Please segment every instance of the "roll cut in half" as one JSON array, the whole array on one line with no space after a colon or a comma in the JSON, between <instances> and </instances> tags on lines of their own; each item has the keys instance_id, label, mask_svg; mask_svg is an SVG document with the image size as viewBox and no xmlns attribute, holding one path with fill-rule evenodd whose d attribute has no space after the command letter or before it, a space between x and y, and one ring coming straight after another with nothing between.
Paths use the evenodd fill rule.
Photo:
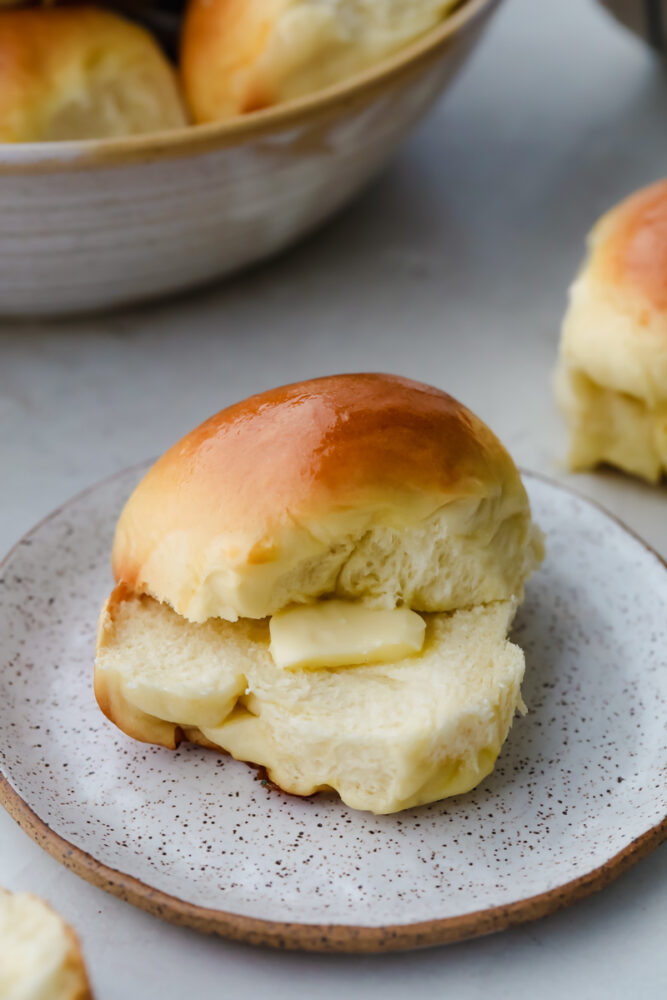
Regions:
<instances>
[{"instance_id":1,"label":"roll cut in half","mask_svg":"<svg viewBox=\"0 0 667 1000\"><path fill-rule=\"evenodd\" d=\"M131 737L174 749L184 739L225 750L238 759L264 766L277 786L301 796L332 788L352 807L385 814L469 790L491 771L521 700L524 654L506 639L525 581L542 558L542 536L531 520L528 500L514 462L491 431L466 408L438 389L392 376L362 373L318 379L269 391L225 409L185 437L153 466L128 501L118 523L111 562L117 584L100 615L94 689L102 711Z\"/></svg>"},{"instance_id":2,"label":"roll cut in half","mask_svg":"<svg viewBox=\"0 0 667 1000\"><path fill-rule=\"evenodd\" d=\"M0 996L6 1000L93 1000L78 940L72 929L44 902L36 896L26 893L12 894L0 888Z\"/></svg>"},{"instance_id":3,"label":"roll cut in half","mask_svg":"<svg viewBox=\"0 0 667 1000\"><path fill-rule=\"evenodd\" d=\"M37 9L0 10L0 142L33 142L116 137L172 129L186 124L186 117L175 73L152 36L142 28L116 14L93 7L44 7Z\"/></svg>"},{"instance_id":4,"label":"roll cut in half","mask_svg":"<svg viewBox=\"0 0 667 1000\"><path fill-rule=\"evenodd\" d=\"M641 190L614 208L597 223L589 237L589 256L570 291L570 305L564 321L556 380L557 397L570 429L570 465L575 469L587 469L604 462L656 483L667 471L667 179Z\"/></svg>"},{"instance_id":5,"label":"roll cut in half","mask_svg":"<svg viewBox=\"0 0 667 1000\"><path fill-rule=\"evenodd\" d=\"M187 98L196 122L206 122L224 119L303 97L366 69L419 36L444 18L457 0L353 0L324 3L319 0L190 0L184 24L181 52L182 74Z\"/></svg>"}]
</instances>

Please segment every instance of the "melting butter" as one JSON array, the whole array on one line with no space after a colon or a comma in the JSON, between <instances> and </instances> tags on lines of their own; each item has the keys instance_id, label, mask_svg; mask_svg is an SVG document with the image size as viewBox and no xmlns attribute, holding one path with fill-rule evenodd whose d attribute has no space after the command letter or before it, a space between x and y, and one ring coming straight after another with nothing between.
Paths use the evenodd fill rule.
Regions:
<instances>
[{"instance_id":1,"label":"melting butter","mask_svg":"<svg viewBox=\"0 0 667 1000\"><path fill-rule=\"evenodd\" d=\"M312 669L396 661L419 652L424 644L425 621L419 614L407 608L379 609L344 600L327 600L315 604L295 607L276 613L270 620L270 651L276 665L283 669Z\"/></svg>"}]
</instances>

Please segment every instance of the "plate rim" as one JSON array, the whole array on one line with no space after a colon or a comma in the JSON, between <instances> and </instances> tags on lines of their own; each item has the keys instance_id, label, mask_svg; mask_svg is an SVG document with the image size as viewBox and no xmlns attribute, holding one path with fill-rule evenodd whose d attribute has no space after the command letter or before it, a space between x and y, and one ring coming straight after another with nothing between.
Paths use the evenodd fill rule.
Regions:
<instances>
[{"instance_id":1,"label":"plate rim","mask_svg":"<svg viewBox=\"0 0 667 1000\"><path fill-rule=\"evenodd\" d=\"M667 840L667 814L653 826L600 865L574 879L523 899L454 916L408 923L372 926L351 924L303 923L262 919L190 903L101 862L51 829L13 787L8 777L0 769L0 804L24 832L54 859L94 886L168 922L250 945L315 952L370 953L412 950L457 942L493 933L549 915L604 888ZM667 572L667 561L639 535L600 503L544 474L520 468L521 476L536 479L593 507L610 519L642 546ZM129 466L102 479L69 498L40 520L14 544L0 562L0 571L25 541L64 510L87 495L133 471L148 468L150 460Z\"/></svg>"}]
</instances>

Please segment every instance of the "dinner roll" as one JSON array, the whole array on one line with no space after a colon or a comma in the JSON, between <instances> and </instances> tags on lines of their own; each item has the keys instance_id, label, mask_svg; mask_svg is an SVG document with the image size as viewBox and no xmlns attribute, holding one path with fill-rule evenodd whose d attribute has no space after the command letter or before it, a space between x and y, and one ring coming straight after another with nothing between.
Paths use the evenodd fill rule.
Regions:
<instances>
[{"instance_id":1,"label":"dinner roll","mask_svg":"<svg viewBox=\"0 0 667 1000\"><path fill-rule=\"evenodd\" d=\"M542 535L532 522L526 493L510 456L486 425L453 398L432 387L390 375L358 374L315 379L259 394L218 413L184 438L153 466L125 505L117 527L112 560L117 585L99 616L94 692L102 712L130 737L174 749L184 738L266 768L275 784L300 796L332 788L352 807L386 814L469 790L491 771L521 700L524 654L506 638L526 580L543 556Z\"/></svg>"},{"instance_id":2,"label":"dinner roll","mask_svg":"<svg viewBox=\"0 0 667 1000\"><path fill-rule=\"evenodd\" d=\"M238 759L264 766L273 782L292 794L305 795L333 788L349 807L379 813L391 813L470 790L491 772L517 709L522 709L520 687L524 672L523 652L505 638L516 609L516 600L504 601L447 614L428 615L423 653L390 663L294 672L277 670L269 653L268 622L245 619L232 623L216 619L196 626L151 598L135 596L118 587L105 607L100 623L95 680L95 695L106 716L133 738L175 749L182 739L225 750Z\"/></svg>"},{"instance_id":3,"label":"dinner roll","mask_svg":"<svg viewBox=\"0 0 667 1000\"><path fill-rule=\"evenodd\" d=\"M563 327L556 383L557 397L571 430L570 463L577 470L605 462L655 482L667 472L667 179L644 189L617 205L598 222L589 237L589 256L570 291L570 303Z\"/></svg>"},{"instance_id":4,"label":"dinner roll","mask_svg":"<svg viewBox=\"0 0 667 1000\"><path fill-rule=\"evenodd\" d=\"M253 396L216 414L170 449L148 472L127 503L118 523L112 559L116 582L166 603L190 621L265 617L292 603L308 603L325 594L390 607L402 604L419 611L446 611L521 595L523 582L541 559L541 538L531 521L528 498L513 461L493 433L465 407L440 390L402 378L378 374L354 374L298 383Z\"/></svg>"},{"instance_id":5,"label":"dinner roll","mask_svg":"<svg viewBox=\"0 0 667 1000\"><path fill-rule=\"evenodd\" d=\"M93 1000L78 941L72 929L44 902L36 896L26 893L12 894L0 888L0 996L5 1000Z\"/></svg>"},{"instance_id":6,"label":"dinner roll","mask_svg":"<svg viewBox=\"0 0 667 1000\"><path fill-rule=\"evenodd\" d=\"M185 92L195 121L202 122L221 120L307 95L344 79L373 65L440 22L455 4L455 0L343 0L190 0L183 28L181 62Z\"/></svg>"},{"instance_id":7,"label":"dinner roll","mask_svg":"<svg viewBox=\"0 0 667 1000\"><path fill-rule=\"evenodd\" d=\"M93 7L46 7L37 9L0 10L0 142L27 142L115 137L176 128L187 124L175 74L153 37L142 28L114 13Z\"/></svg>"}]
</instances>

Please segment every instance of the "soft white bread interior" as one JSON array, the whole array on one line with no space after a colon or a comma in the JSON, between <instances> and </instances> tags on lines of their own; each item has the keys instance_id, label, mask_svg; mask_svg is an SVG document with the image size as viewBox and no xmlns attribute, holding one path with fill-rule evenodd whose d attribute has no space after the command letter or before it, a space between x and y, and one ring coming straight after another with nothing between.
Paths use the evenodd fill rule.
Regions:
<instances>
[{"instance_id":1,"label":"soft white bread interior","mask_svg":"<svg viewBox=\"0 0 667 1000\"><path fill-rule=\"evenodd\" d=\"M116 582L165 602L194 623L216 616L233 621L240 617L263 618L293 603L308 603L328 594L390 608L402 603L416 611L439 612L521 596L524 581L542 559L542 537L532 522L527 495L511 457L485 424L444 391L387 374L340 375L299 383L256 395L215 415L170 449L149 471L127 503L118 523L112 559Z\"/></svg>"},{"instance_id":2,"label":"soft white bread interior","mask_svg":"<svg viewBox=\"0 0 667 1000\"><path fill-rule=\"evenodd\" d=\"M326 0L190 0L184 25L181 52L181 62L185 91L196 122L221 120L308 95L370 67L440 22L456 3L451 0Z\"/></svg>"},{"instance_id":3,"label":"soft white bread interior","mask_svg":"<svg viewBox=\"0 0 667 1000\"><path fill-rule=\"evenodd\" d=\"M44 902L36 896L26 893L12 894L0 888L0 997L4 1000L93 1000L78 941L72 929Z\"/></svg>"},{"instance_id":4,"label":"soft white bread interior","mask_svg":"<svg viewBox=\"0 0 667 1000\"><path fill-rule=\"evenodd\" d=\"M522 708L520 688L525 666L522 651L506 639L517 601L503 601L454 613L426 615L426 638L421 655L390 663L306 671L278 671L269 653L269 622L246 619L231 623L218 619L195 625L154 599L129 594L123 587L115 589L100 618L95 679L96 698L108 718L133 738L174 748L183 738L224 749L238 759L265 766L273 781L286 791L305 796L322 789L335 789L350 807L386 814L470 790L492 770L517 708Z\"/></svg>"},{"instance_id":5,"label":"soft white bread interior","mask_svg":"<svg viewBox=\"0 0 667 1000\"><path fill-rule=\"evenodd\" d=\"M556 396L570 428L570 464L578 470L606 462L655 482L667 472L667 179L642 190L616 206L597 223L589 238L589 256L570 291L570 304L564 321L556 381Z\"/></svg>"},{"instance_id":6,"label":"soft white bread interior","mask_svg":"<svg viewBox=\"0 0 667 1000\"><path fill-rule=\"evenodd\" d=\"M0 142L31 142L116 137L183 127L187 120L175 72L151 35L141 27L112 12L88 6L62 7L47 6L36 9L0 10Z\"/></svg>"},{"instance_id":7,"label":"soft white bread interior","mask_svg":"<svg viewBox=\"0 0 667 1000\"><path fill-rule=\"evenodd\" d=\"M569 464L575 470L589 469L601 463L606 463L652 482L658 482L667 470L667 402L652 406L631 395L604 388L590 379L582 371L562 365L556 371L555 387L558 402L567 420L570 431Z\"/></svg>"}]
</instances>

